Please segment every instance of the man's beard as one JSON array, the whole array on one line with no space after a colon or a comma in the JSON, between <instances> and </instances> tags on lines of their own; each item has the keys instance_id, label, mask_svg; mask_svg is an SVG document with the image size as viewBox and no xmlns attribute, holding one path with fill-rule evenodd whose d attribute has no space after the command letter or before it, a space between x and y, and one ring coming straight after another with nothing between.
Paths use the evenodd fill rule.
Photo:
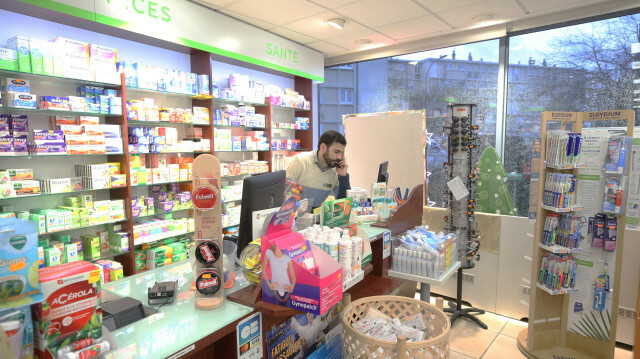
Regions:
<instances>
[{"instance_id":1,"label":"man's beard","mask_svg":"<svg viewBox=\"0 0 640 359\"><path fill-rule=\"evenodd\" d=\"M337 166L338 160L332 160L328 157L326 153L323 156L328 167L333 168Z\"/></svg>"}]
</instances>

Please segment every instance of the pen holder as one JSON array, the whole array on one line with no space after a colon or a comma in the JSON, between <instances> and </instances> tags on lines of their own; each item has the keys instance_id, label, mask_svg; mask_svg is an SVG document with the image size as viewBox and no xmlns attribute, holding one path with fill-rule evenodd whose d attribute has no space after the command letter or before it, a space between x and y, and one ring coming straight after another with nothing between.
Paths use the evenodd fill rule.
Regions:
<instances>
[{"instance_id":1,"label":"pen holder","mask_svg":"<svg viewBox=\"0 0 640 359\"><path fill-rule=\"evenodd\" d=\"M223 246L222 235L222 213L220 191L220 163L213 155L204 154L197 157L193 164L192 198L194 210L195 234L194 271L196 279L195 284L196 296L195 305L197 309L208 310L220 307L224 300L224 272L222 250Z\"/></svg>"}]
</instances>

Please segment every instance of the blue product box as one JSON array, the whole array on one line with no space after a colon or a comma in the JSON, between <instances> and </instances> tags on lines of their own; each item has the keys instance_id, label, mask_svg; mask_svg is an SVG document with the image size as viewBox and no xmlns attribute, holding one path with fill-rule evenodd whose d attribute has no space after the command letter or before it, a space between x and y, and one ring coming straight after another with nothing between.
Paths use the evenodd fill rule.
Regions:
<instances>
[{"instance_id":1,"label":"blue product box","mask_svg":"<svg viewBox=\"0 0 640 359\"><path fill-rule=\"evenodd\" d=\"M129 130L129 134L135 136L142 136L146 133L144 133L144 128L142 127L130 127Z\"/></svg>"},{"instance_id":2,"label":"blue product box","mask_svg":"<svg viewBox=\"0 0 640 359\"><path fill-rule=\"evenodd\" d=\"M9 103L9 106L14 107L32 108L36 109L36 95L28 94L24 93L26 94L21 94L13 96L12 97Z\"/></svg>"},{"instance_id":3,"label":"blue product box","mask_svg":"<svg viewBox=\"0 0 640 359\"><path fill-rule=\"evenodd\" d=\"M114 115L121 115L123 114L123 110L121 106L109 106L109 112L107 113Z\"/></svg>"},{"instance_id":4,"label":"blue product box","mask_svg":"<svg viewBox=\"0 0 640 359\"><path fill-rule=\"evenodd\" d=\"M129 143L128 146L128 152L131 153L138 153L138 148L137 144L131 143Z\"/></svg>"},{"instance_id":5,"label":"blue product box","mask_svg":"<svg viewBox=\"0 0 640 359\"><path fill-rule=\"evenodd\" d=\"M149 153L149 145L147 144L138 144L138 153Z\"/></svg>"},{"instance_id":6,"label":"blue product box","mask_svg":"<svg viewBox=\"0 0 640 359\"><path fill-rule=\"evenodd\" d=\"M115 96L112 96L108 97L108 105L113 106L122 106L122 98L120 97Z\"/></svg>"},{"instance_id":7,"label":"blue product box","mask_svg":"<svg viewBox=\"0 0 640 359\"><path fill-rule=\"evenodd\" d=\"M105 95L108 96L113 97L117 97L118 95L117 90L111 89L105 89L104 92Z\"/></svg>"},{"instance_id":8,"label":"blue product box","mask_svg":"<svg viewBox=\"0 0 640 359\"><path fill-rule=\"evenodd\" d=\"M117 72L125 74L125 86L135 87L135 88L139 87L138 72L138 63L127 62L125 61L121 61L116 63Z\"/></svg>"},{"instance_id":9,"label":"blue product box","mask_svg":"<svg viewBox=\"0 0 640 359\"><path fill-rule=\"evenodd\" d=\"M68 97L48 96L41 96L41 101L44 102L48 102L58 104L64 104L69 103L69 99Z\"/></svg>"},{"instance_id":10,"label":"blue product box","mask_svg":"<svg viewBox=\"0 0 640 359\"><path fill-rule=\"evenodd\" d=\"M86 104L89 106L89 111L95 113L99 113L100 111L100 105L98 104L88 103L90 104Z\"/></svg>"}]
</instances>

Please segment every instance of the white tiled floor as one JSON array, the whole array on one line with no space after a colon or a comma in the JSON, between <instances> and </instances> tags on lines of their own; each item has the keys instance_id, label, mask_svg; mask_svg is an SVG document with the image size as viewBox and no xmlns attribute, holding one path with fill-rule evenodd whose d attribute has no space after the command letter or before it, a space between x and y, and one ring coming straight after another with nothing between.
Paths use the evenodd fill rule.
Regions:
<instances>
[{"instance_id":1,"label":"white tiled floor","mask_svg":"<svg viewBox=\"0 0 640 359\"><path fill-rule=\"evenodd\" d=\"M450 359L469 359L473 358L490 359L501 359L505 358L514 359L522 359L526 358L517 347L517 337L520 331L526 328L527 324L523 322L487 312L487 313L476 316L481 320L489 327L486 331L470 320L463 318L456 320L452 328L450 336ZM624 349L616 348L615 355L615 359L632 359L632 352ZM436 303L432 297L432 304ZM419 299L419 295L416 295L416 299Z\"/></svg>"}]
</instances>

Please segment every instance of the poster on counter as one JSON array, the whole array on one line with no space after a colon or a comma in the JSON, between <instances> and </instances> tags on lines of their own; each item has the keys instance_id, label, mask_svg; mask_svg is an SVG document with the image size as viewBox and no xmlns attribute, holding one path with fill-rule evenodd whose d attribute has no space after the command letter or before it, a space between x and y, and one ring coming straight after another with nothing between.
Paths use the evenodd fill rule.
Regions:
<instances>
[{"instance_id":1,"label":"poster on counter","mask_svg":"<svg viewBox=\"0 0 640 359\"><path fill-rule=\"evenodd\" d=\"M594 248L588 235L588 219L602 212L604 196L604 178L602 170L607 152L608 140L615 132L604 130L584 129L581 156L581 161L587 164L586 168L579 170L577 185L577 203L584 208L579 214L584 218L581 230L583 238L579 246L582 252L573 254L577 264L576 275L576 287L578 291L569 295L568 307L567 330L597 340L608 342L611 325L612 307L612 293L606 293L598 294L595 289L595 283L600 275L603 279L607 274L610 284L614 282L616 262L616 252L605 251L601 248Z\"/></svg>"},{"instance_id":2,"label":"poster on counter","mask_svg":"<svg viewBox=\"0 0 640 359\"><path fill-rule=\"evenodd\" d=\"M256 312L256 313L238 323L236 330L237 334L238 355L238 359L261 359L263 356L262 331L262 323L261 312Z\"/></svg>"},{"instance_id":3,"label":"poster on counter","mask_svg":"<svg viewBox=\"0 0 640 359\"><path fill-rule=\"evenodd\" d=\"M322 315L316 315L308 313L293 316L266 333L267 355L268 359L298 359L314 357L325 359L341 358L342 348L341 329L337 331L341 335L336 335L336 329L334 328L340 327L340 321L339 317L340 313L344 307L344 299ZM339 345L339 352L335 347ZM320 353L327 353L319 357ZM340 356L335 356L338 351Z\"/></svg>"}]
</instances>

